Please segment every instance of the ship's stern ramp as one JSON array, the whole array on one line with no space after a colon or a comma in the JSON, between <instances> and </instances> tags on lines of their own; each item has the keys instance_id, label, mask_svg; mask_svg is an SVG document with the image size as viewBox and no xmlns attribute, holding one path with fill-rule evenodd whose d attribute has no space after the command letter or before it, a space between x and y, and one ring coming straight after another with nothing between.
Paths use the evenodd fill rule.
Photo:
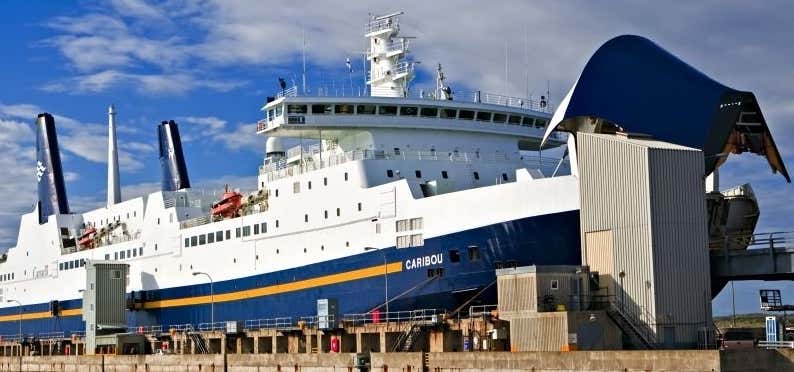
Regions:
<instances>
[{"instance_id":1,"label":"ship's stern ramp","mask_svg":"<svg viewBox=\"0 0 794 372\"><path fill-rule=\"evenodd\" d=\"M714 80L681 60L646 38L632 35L624 35L612 39L603 44L588 61L581 75L561 103L546 129L544 143L554 130L599 133L631 132L649 135L656 139L702 150L705 158L705 174L710 174L726 160L728 155L750 152L766 157L773 172L782 174L789 183L791 180L754 94L730 88Z\"/></svg>"}]
</instances>

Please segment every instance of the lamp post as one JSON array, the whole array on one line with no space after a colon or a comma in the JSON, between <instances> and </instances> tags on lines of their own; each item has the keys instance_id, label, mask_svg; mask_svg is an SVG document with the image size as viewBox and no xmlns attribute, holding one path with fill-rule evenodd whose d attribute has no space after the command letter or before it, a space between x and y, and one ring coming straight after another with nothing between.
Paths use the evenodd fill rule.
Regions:
<instances>
[{"instance_id":1,"label":"lamp post","mask_svg":"<svg viewBox=\"0 0 794 372\"><path fill-rule=\"evenodd\" d=\"M205 272L201 272L197 271L192 273L193 276L202 275L206 275L208 278L210 282L210 286L211 308L211 326L210 324L211 331L214 331L214 299L213 284L213 280L211 276L207 273Z\"/></svg>"},{"instance_id":2,"label":"lamp post","mask_svg":"<svg viewBox=\"0 0 794 372\"><path fill-rule=\"evenodd\" d=\"M385 303L385 308L387 320L388 321L389 311L389 307L388 284L388 265L386 257L385 251L379 248L371 247L365 247L364 250L367 251L375 250L376 251L380 251L383 257L384 265L384 281Z\"/></svg>"},{"instance_id":3,"label":"lamp post","mask_svg":"<svg viewBox=\"0 0 794 372\"><path fill-rule=\"evenodd\" d=\"M18 312L19 316L18 320L19 332L19 368L21 372L22 370L22 305L20 301L13 299L7 300L8 304L9 303L15 302L18 306Z\"/></svg>"}]
</instances>

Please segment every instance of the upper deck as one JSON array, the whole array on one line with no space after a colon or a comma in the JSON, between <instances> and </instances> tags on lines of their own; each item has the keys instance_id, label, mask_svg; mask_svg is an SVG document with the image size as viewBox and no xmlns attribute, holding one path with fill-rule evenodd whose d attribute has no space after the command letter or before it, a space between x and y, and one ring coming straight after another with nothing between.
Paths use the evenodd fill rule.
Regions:
<instances>
[{"instance_id":1,"label":"upper deck","mask_svg":"<svg viewBox=\"0 0 794 372\"><path fill-rule=\"evenodd\" d=\"M272 136L313 138L318 137L318 128L327 131L362 128L391 128L447 130L512 135L520 137L540 137L551 116L546 108L541 109L538 103L511 97L487 95L491 102L500 102L504 104L459 100L441 100L429 98L353 97L303 96L286 93L262 107L266 117L257 123L257 132Z\"/></svg>"}]
</instances>

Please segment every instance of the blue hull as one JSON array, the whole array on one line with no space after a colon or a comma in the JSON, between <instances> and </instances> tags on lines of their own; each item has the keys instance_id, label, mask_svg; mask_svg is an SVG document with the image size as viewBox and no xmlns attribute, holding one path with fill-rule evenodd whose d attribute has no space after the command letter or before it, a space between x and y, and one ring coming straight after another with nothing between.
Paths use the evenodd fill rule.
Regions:
<instances>
[{"instance_id":1,"label":"blue hull","mask_svg":"<svg viewBox=\"0 0 794 372\"><path fill-rule=\"evenodd\" d=\"M316 315L316 300L323 298L332 298L338 300L340 314L366 312L384 304L384 275L369 275L358 279L340 276L374 267L383 267L384 253L391 267L398 264L403 269L389 274L390 311L421 308L431 308L452 310L496 280L494 268L500 265L577 265L581 263L578 210L505 222L425 240L422 247L398 249L394 247L278 272L214 283L215 297L225 294L233 297L250 290L265 287L273 288L314 278L325 278L325 282L296 290L285 290L278 293L254 297L240 295L241 299L215 303L215 321L309 316ZM150 305L176 299L185 299L193 304L128 311L128 326L194 324L210 322L210 304L197 297L210 295L208 283L181 287L146 291L146 300ZM83 331L85 326L80 315L24 320L24 334ZM493 304L497 302L494 285L479 295L473 303ZM16 321L1 321L0 334L16 334L18 325ZM23 313L49 312L49 303L23 306ZM76 309L81 307L81 300L61 301L61 309ZM17 307L0 310L0 316L17 314Z\"/></svg>"}]
</instances>

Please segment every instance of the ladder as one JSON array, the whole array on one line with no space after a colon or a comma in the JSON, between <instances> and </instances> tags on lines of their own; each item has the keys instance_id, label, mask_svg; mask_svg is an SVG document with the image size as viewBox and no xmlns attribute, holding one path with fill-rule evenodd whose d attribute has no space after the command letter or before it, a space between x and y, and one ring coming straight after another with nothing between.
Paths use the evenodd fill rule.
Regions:
<instances>
[{"instance_id":1,"label":"ladder","mask_svg":"<svg viewBox=\"0 0 794 372\"><path fill-rule=\"evenodd\" d=\"M190 338L192 343L195 345L195 349L197 353L202 354L208 354L209 351L205 342L201 336L201 334L195 331L194 327L190 324L188 331L187 329L187 334Z\"/></svg>"}]
</instances>

